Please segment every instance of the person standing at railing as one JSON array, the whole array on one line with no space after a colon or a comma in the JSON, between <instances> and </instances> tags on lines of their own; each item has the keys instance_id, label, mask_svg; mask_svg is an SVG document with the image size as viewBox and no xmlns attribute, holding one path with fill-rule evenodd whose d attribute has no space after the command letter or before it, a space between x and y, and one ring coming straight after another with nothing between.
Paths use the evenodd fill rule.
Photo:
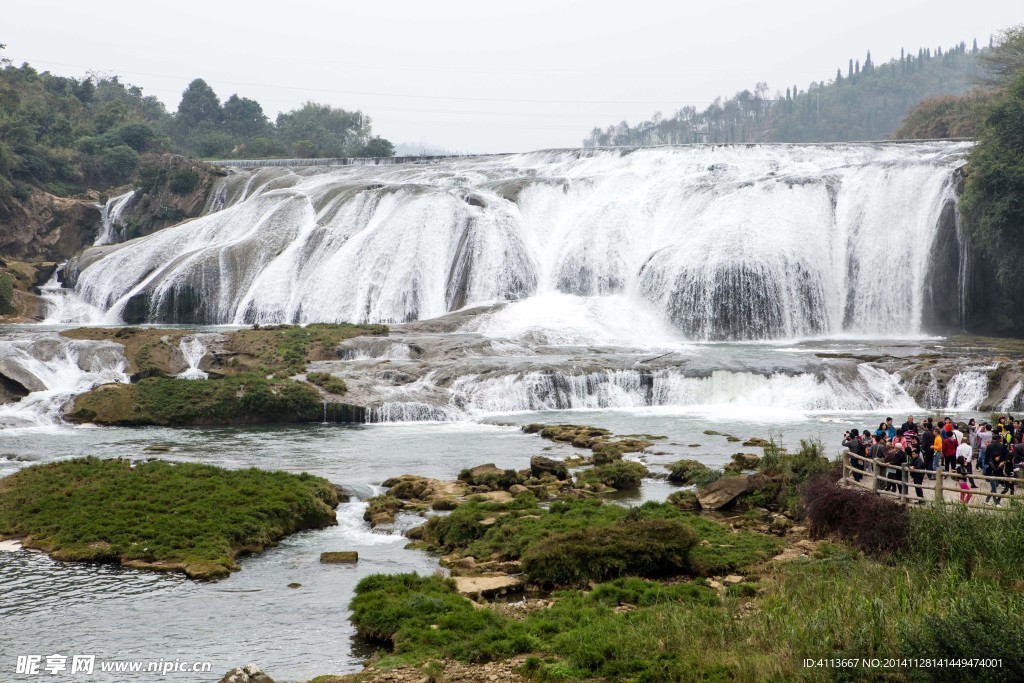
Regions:
<instances>
[{"instance_id":1,"label":"person standing at railing","mask_svg":"<svg viewBox=\"0 0 1024 683\"><path fill-rule=\"evenodd\" d=\"M957 462L955 470L956 477L958 481L958 486L961 490L960 495L960 502L966 505L969 504L972 497L970 486L967 481L968 474L964 459L961 455L956 461Z\"/></svg>"},{"instance_id":2,"label":"person standing at railing","mask_svg":"<svg viewBox=\"0 0 1024 683\"><path fill-rule=\"evenodd\" d=\"M890 478L897 482L895 488L901 496L907 496L907 487L903 482L903 467L909 463L909 458L904 446L896 446L894 455L890 463L894 466L890 470Z\"/></svg>"},{"instance_id":3,"label":"person standing at railing","mask_svg":"<svg viewBox=\"0 0 1024 683\"><path fill-rule=\"evenodd\" d=\"M845 440L842 442L842 446L851 452L855 456L865 456L865 447L863 441L861 440L859 430L855 428L847 432ZM851 458L852 467L858 470L863 470L865 466L864 461L857 457ZM857 482L861 482L862 476L859 472L852 472L853 479Z\"/></svg>"},{"instance_id":4,"label":"person standing at railing","mask_svg":"<svg viewBox=\"0 0 1024 683\"><path fill-rule=\"evenodd\" d=\"M972 456L973 450L969 443L968 439L965 437L957 448L956 453L957 463L963 461L971 488L977 488L974 479L969 475L973 475Z\"/></svg>"},{"instance_id":5,"label":"person standing at railing","mask_svg":"<svg viewBox=\"0 0 1024 683\"><path fill-rule=\"evenodd\" d=\"M978 463L980 468L984 472L987 461L987 450L992 441L992 432L989 423L982 423L979 427L977 434Z\"/></svg>"},{"instance_id":6,"label":"person standing at railing","mask_svg":"<svg viewBox=\"0 0 1024 683\"><path fill-rule=\"evenodd\" d=\"M944 470L948 472L952 470L956 467L956 460L957 450L960 445L950 429L942 431L941 447L944 463Z\"/></svg>"},{"instance_id":7,"label":"person standing at railing","mask_svg":"<svg viewBox=\"0 0 1024 683\"><path fill-rule=\"evenodd\" d=\"M1002 470L1001 454L990 454L984 471L985 477L997 477ZM993 501L996 506L1000 505L1001 499L989 494L986 498L986 503L990 505ZM991 494L995 494L998 486L998 482L993 480L987 480L991 490Z\"/></svg>"},{"instance_id":8,"label":"person standing at railing","mask_svg":"<svg viewBox=\"0 0 1024 683\"><path fill-rule=\"evenodd\" d=\"M1007 457L1002 460L1000 470L1000 476L1005 477L1012 480L1014 477L1014 469L1012 459L1013 458ZM1013 495L1015 492L1015 481L1003 481L1003 487L1002 494L1008 494Z\"/></svg>"},{"instance_id":9,"label":"person standing at railing","mask_svg":"<svg viewBox=\"0 0 1024 683\"><path fill-rule=\"evenodd\" d=\"M933 431L935 435L933 439L933 469L937 471L940 468L943 456L943 433L941 429L937 429Z\"/></svg>"},{"instance_id":10,"label":"person standing at railing","mask_svg":"<svg viewBox=\"0 0 1024 683\"><path fill-rule=\"evenodd\" d=\"M868 452L868 456L872 463L871 468L877 479L883 476L885 469L884 467L880 467L880 463L884 460L886 453L884 436L875 436L872 440L872 444Z\"/></svg>"},{"instance_id":11,"label":"person standing at railing","mask_svg":"<svg viewBox=\"0 0 1024 683\"><path fill-rule=\"evenodd\" d=\"M920 449L916 449L910 462L910 475L914 483L917 497L923 502L924 496L922 485L924 477L925 467L925 459Z\"/></svg>"},{"instance_id":12,"label":"person standing at railing","mask_svg":"<svg viewBox=\"0 0 1024 683\"><path fill-rule=\"evenodd\" d=\"M935 435L930 426L927 420L922 425L922 430L919 435L919 439L921 454L924 461L924 469L934 471L936 468L933 460L935 453L934 445ZM928 478L935 479L932 473Z\"/></svg>"}]
</instances>

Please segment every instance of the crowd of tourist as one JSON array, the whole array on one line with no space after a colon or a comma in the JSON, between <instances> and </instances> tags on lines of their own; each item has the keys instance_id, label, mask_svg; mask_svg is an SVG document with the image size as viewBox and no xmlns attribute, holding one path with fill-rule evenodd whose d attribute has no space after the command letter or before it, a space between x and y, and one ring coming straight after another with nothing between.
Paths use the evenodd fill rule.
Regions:
<instances>
[{"instance_id":1,"label":"crowd of tourist","mask_svg":"<svg viewBox=\"0 0 1024 683\"><path fill-rule=\"evenodd\" d=\"M889 417L874 430L852 429L844 435L843 446L853 454L872 462L851 457L851 464L856 470L865 471L873 470L879 480L879 488L908 495L902 469L906 465L918 499L924 500L923 484L925 476L933 480L938 469L950 473L960 490L960 501L968 505L977 486L973 475L981 473L988 477L1021 478L1024 467L1024 427L1020 421L1006 416L999 417L994 425L972 419L965 423L946 417L939 423L929 417L918 423L912 415L898 428ZM1015 481L985 481L990 489L985 501L999 506L1002 498L993 495L1002 486L1001 494L1015 494ZM854 471L853 476L857 482L863 478L862 472Z\"/></svg>"}]
</instances>

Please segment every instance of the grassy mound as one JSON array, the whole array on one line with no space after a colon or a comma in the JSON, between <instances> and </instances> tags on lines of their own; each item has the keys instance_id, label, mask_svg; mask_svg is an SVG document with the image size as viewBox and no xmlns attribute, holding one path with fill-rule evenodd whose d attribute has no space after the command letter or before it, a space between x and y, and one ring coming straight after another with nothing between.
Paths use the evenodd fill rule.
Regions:
<instances>
[{"instance_id":1,"label":"grassy mound","mask_svg":"<svg viewBox=\"0 0 1024 683\"><path fill-rule=\"evenodd\" d=\"M698 540L695 531L681 519L626 519L619 523L599 529L582 529L551 536L532 546L523 556L523 568L532 581L539 584L553 586L584 585L591 581L603 581L626 576L647 577L670 576L686 573L690 570L689 552Z\"/></svg>"},{"instance_id":2,"label":"grassy mound","mask_svg":"<svg viewBox=\"0 0 1024 683\"><path fill-rule=\"evenodd\" d=\"M203 464L154 461L133 465L127 460L105 460L92 457L29 467L0 480L0 536L23 537L25 546L42 549L58 560L119 562L131 567L182 572L193 578L218 579L239 568L234 559L239 553L258 552L286 535L305 529L322 528L336 523L334 508L339 502L333 485L319 477L253 469L227 470Z\"/></svg>"},{"instance_id":3,"label":"grassy mound","mask_svg":"<svg viewBox=\"0 0 1024 683\"><path fill-rule=\"evenodd\" d=\"M562 539L575 543L585 536L596 543L603 534L610 534L608 543L600 546L603 559L591 558L595 563L614 563L622 556L636 550L632 540L612 529L624 526L651 539L663 538L663 520L679 524L671 528L688 538L690 529L700 543L688 546L687 565L681 561L657 574L690 573L703 577L728 573L771 557L782 547L777 538L760 534L734 531L726 525L685 512L670 504L649 502L632 509L591 499L556 501L546 509L539 508L533 495L521 494L510 504L469 502L460 506L449 515L431 518L424 527L423 540L437 549L457 555L504 560L524 560L534 551L534 558L555 556L549 554L558 544L550 539ZM538 561L533 561L527 573L531 580L562 585L575 583L579 577L575 574L566 574L564 581L559 580ZM669 555L680 549L670 544L658 551ZM641 573L631 566L611 575ZM597 570L594 576L598 581L610 575ZM480 524L486 520L494 520L489 524Z\"/></svg>"},{"instance_id":4,"label":"grassy mound","mask_svg":"<svg viewBox=\"0 0 1024 683\"><path fill-rule=\"evenodd\" d=\"M578 481L583 483L598 484L618 490L634 490L639 489L643 478L649 473L646 467L641 463L630 461L617 460L606 464L601 464L581 472L577 477Z\"/></svg>"},{"instance_id":5,"label":"grassy mound","mask_svg":"<svg viewBox=\"0 0 1024 683\"><path fill-rule=\"evenodd\" d=\"M318 392L308 385L287 379L268 379L262 374L248 373L212 380L183 380L161 377L148 377L135 384L115 384L105 385L79 397L67 417L70 421L125 425L196 425L312 421L320 419L322 405Z\"/></svg>"}]
</instances>

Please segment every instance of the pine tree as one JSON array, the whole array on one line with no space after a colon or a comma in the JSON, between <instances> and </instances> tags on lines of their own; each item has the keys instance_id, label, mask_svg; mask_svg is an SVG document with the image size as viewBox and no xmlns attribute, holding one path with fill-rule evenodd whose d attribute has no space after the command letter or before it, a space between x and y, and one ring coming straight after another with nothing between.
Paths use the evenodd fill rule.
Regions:
<instances>
[{"instance_id":1,"label":"pine tree","mask_svg":"<svg viewBox=\"0 0 1024 683\"><path fill-rule=\"evenodd\" d=\"M849 61L849 66L848 77L852 79L854 74L854 63L852 57Z\"/></svg>"}]
</instances>

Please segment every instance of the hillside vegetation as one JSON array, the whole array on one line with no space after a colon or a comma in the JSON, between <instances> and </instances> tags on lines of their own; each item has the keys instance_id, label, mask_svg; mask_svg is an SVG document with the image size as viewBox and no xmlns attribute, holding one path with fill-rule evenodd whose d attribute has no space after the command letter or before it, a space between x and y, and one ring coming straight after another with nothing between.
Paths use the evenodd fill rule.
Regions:
<instances>
[{"instance_id":1,"label":"hillside vegetation","mask_svg":"<svg viewBox=\"0 0 1024 683\"><path fill-rule=\"evenodd\" d=\"M234 94L222 101L203 79L195 79L186 87L175 112L170 112L157 97L145 95L141 88L121 82L117 76L75 79L38 71L27 63L16 66L6 59L0 59L0 223L21 212L36 189L62 198L137 182L146 156L171 152L197 158L252 157L317 157L392 156L392 143L372 135L372 119L358 110L351 111L311 101L271 121L257 101ZM187 192L194 179L184 175L176 179L175 191Z\"/></svg>"},{"instance_id":2,"label":"hillside vegetation","mask_svg":"<svg viewBox=\"0 0 1024 683\"><path fill-rule=\"evenodd\" d=\"M650 119L632 126L625 121L603 128L594 128L582 143L588 147L612 145L641 146L664 144L774 142L824 142L886 139L896 131L908 110L925 99L965 93L971 89L979 72L979 59L989 48L979 49L976 42L970 48L963 42L947 50L924 48L913 54L906 53L883 64L874 64L869 50L863 62L853 58L845 68L838 69L833 79L813 81L804 88L794 84L772 94L767 83L760 81L753 90L742 90L729 99L718 98L702 112L691 106L684 107L667 117L658 112Z\"/></svg>"}]
</instances>

